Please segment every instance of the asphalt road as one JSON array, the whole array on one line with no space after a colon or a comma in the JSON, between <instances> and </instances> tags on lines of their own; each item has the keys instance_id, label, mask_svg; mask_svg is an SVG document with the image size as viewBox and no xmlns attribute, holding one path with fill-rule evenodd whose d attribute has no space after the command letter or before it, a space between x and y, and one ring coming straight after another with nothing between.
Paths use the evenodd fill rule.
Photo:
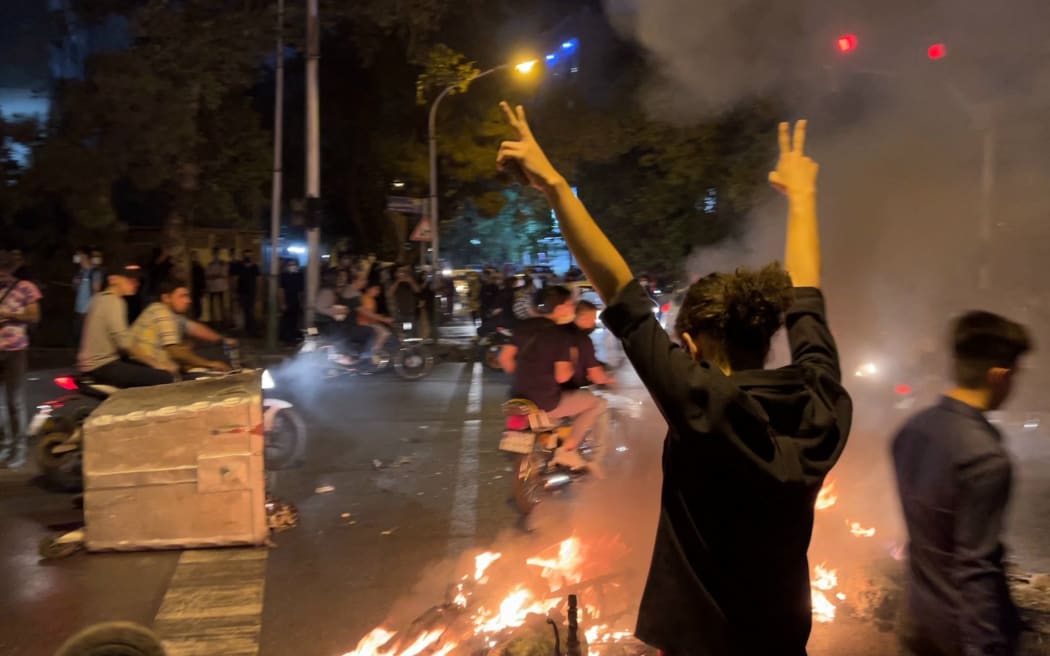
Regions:
<instances>
[{"instance_id":1,"label":"asphalt road","mask_svg":"<svg viewBox=\"0 0 1050 656\"><path fill-rule=\"evenodd\" d=\"M81 518L70 497L38 488L32 470L0 473L0 653L6 656L49 656L68 635L94 622L127 618L177 637L186 617L202 616L213 629L181 643L183 654L262 654L266 656L336 656L352 651L360 638L381 623L397 629L442 600L448 585L472 569L472 556L481 551L501 551L501 583L530 579L535 569L523 561L575 534L590 546L617 543L618 549L592 549L596 566L616 590L605 602L605 621L630 629L633 600L642 582L654 531L663 422L647 400L617 428L606 479L587 481L545 501L527 523L507 503L510 473L507 459L495 449L503 422L498 407L506 392L506 379L470 363L443 363L424 381L404 382L391 375L327 382L293 368L277 373L278 387L307 417L310 436L305 466L271 475L271 492L299 508L300 526L275 535L272 549L80 554L64 560L39 561L37 541L77 524ZM1035 431L1010 437L1019 454L1019 479L1010 538L1018 560L1032 570L1050 571L1046 517L1050 506L1050 439ZM836 656L892 653L893 636L843 616L814 630L810 654ZM878 550L893 546L895 499L883 489L879 513L869 504L857 519L879 524ZM850 508L848 480L852 471L882 467L866 457L836 472L844 491L839 508ZM33 404L49 396L51 370L33 372L30 391ZM641 401L647 397L626 375L620 394ZM840 514L831 519L818 518L818 532L839 531Z\"/></svg>"}]
</instances>

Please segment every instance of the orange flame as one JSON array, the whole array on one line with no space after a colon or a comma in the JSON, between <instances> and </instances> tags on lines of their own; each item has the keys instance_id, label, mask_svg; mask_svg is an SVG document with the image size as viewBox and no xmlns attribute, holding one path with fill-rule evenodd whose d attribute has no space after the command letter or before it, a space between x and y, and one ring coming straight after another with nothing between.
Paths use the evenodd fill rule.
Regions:
<instances>
[{"instance_id":1,"label":"orange flame","mask_svg":"<svg viewBox=\"0 0 1050 656\"><path fill-rule=\"evenodd\" d=\"M851 534L857 537L871 537L875 535L876 530L874 527L870 528L863 528L859 522L850 522L847 518L846 523L850 530Z\"/></svg>"},{"instance_id":2,"label":"orange flame","mask_svg":"<svg viewBox=\"0 0 1050 656\"><path fill-rule=\"evenodd\" d=\"M396 633L381 627L378 627L362 638L358 644L354 651L346 653L342 656L385 656L393 652L388 651L379 651L392 640Z\"/></svg>"},{"instance_id":3,"label":"orange flame","mask_svg":"<svg viewBox=\"0 0 1050 656\"><path fill-rule=\"evenodd\" d=\"M551 591L556 591L568 584L576 584L582 580L581 568L583 564L583 558L580 538L573 536L559 543L557 558L546 558L535 556L527 559L526 564L544 568L541 575L549 582Z\"/></svg>"},{"instance_id":4,"label":"orange flame","mask_svg":"<svg viewBox=\"0 0 1050 656\"><path fill-rule=\"evenodd\" d=\"M485 552L475 556L475 569L474 580L481 582L486 570L497 560L501 558L502 554L495 552Z\"/></svg>"},{"instance_id":5,"label":"orange flame","mask_svg":"<svg viewBox=\"0 0 1050 656\"><path fill-rule=\"evenodd\" d=\"M544 601L537 601L529 590L520 585L501 601L497 611L491 613L482 606L474 616L476 631L482 633L492 633L501 631L505 629L522 626L529 615L534 614L546 615L549 611L558 606L561 600L557 598Z\"/></svg>"},{"instance_id":6,"label":"orange flame","mask_svg":"<svg viewBox=\"0 0 1050 656\"><path fill-rule=\"evenodd\" d=\"M814 573L811 582L811 597L813 617L816 621L824 623L834 621L837 607L829 600L825 594L838 586L837 570L827 568L824 562L814 567Z\"/></svg>"},{"instance_id":7,"label":"orange flame","mask_svg":"<svg viewBox=\"0 0 1050 656\"><path fill-rule=\"evenodd\" d=\"M835 505L838 499L838 497L834 490L835 485L833 480L827 480L819 491L815 506L816 510L824 510Z\"/></svg>"}]
</instances>

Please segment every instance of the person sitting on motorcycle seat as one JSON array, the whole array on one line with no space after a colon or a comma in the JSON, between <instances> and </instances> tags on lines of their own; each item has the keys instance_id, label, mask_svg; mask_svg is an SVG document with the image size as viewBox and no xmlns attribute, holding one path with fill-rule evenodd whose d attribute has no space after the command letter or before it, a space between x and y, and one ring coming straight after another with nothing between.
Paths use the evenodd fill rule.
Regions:
<instances>
[{"instance_id":1,"label":"person sitting on motorcycle seat","mask_svg":"<svg viewBox=\"0 0 1050 656\"><path fill-rule=\"evenodd\" d=\"M351 364L350 349L352 343L362 351L366 351L375 332L369 328L358 326L352 317L359 302L359 295L350 294L343 299L337 287L337 272L329 271L323 275L315 306L316 310L315 322L319 331L341 354L341 364ZM345 286L346 291L351 291L353 286L363 284L357 281Z\"/></svg>"},{"instance_id":2,"label":"person sitting on motorcycle seat","mask_svg":"<svg viewBox=\"0 0 1050 656\"><path fill-rule=\"evenodd\" d=\"M177 368L158 359L136 345L127 323L127 305L123 297L134 295L139 287L140 268L133 264L118 268L107 277L108 286L104 291L92 297L85 318L77 359L77 369L81 374L90 376L96 383L121 388L158 385L173 382Z\"/></svg>"},{"instance_id":3,"label":"person sitting on motorcycle seat","mask_svg":"<svg viewBox=\"0 0 1050 656\"><path fill-rule=\"evenodd\" d=\"M615 379L607 373L603 363L597 358L593 341L590 336L596 328L598 311L597 305L582 299L576 305L574 322L567 324L564 328L568 334L572 344L570 351L574 367L573 379L563 385L563 389L578 389L590 384L611 386L615 384Z\"/></svg>"},{"instance_id":4,"label":"person sitting on motorcycle seat","mask_svg":"<svg viewBox=\"0 0 1050 656\"><path fill-rule=\"evenodd\" d=\"M381 350L391 335L390 326L393 322L392 318L378 313L378 298L382 289L379 284L368 284L360 298L360 304L356 309L355 318L358 325L367 327L373 331L376 337L374 347L376 351Z\"/></svg>"},{"instance_id":5,"label":"person sitting on motorcycle seat","mask_svg":"<svg viewBox=\"0 0 1050 656\"><path fill-rule=\"evenodd\" d=\"M160 300L149 305L139 316L131 326L132 339L136 348L146 353L154 361L160 362L166 370L185 371L194 367L203 368L215 371L227 371L231 368L225 362L205 359L197 355L185 337L211 343L224 342L223 336L202 323L188 319L185 315L193 303L187 283L177 280L167 279L160 282L157 288ZM224 340L232 345L234 340Z\"/></svg>"},{"instance_id":6,"label":"person sitting on motorcycle seat","mask_svg":"<svg viewBox=\"0 0 1050 656\"><path fill-rule=\"evenodd\" d=\"M562 286L551 285L542 291L538 316L520 321L514 331L511 343L503 347L499 357L503 370L513 375L512 396L529 399L552 418L573 418L572 433L556 451L552 462L574 469L586 468L587 463L578 452L577 448L605 409L606 401L585 390L563 390L561 386L573 379L574 373L571 350L574 345L563 325L573 321L575 306L570 290Z\"/></svg>"}]
</instances>

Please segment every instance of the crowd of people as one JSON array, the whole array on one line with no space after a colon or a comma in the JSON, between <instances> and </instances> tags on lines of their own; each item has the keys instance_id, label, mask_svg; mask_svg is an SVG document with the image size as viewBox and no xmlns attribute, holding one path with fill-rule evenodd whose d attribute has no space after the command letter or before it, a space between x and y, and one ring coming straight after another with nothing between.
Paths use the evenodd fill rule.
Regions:
<instances>
[{"instance_id":1,"label":"crowd of people","mask_svg":"<svg viewBox=\"0 0 1050 656\"><path fill-rule=\"evenodd\" d=\"M847 444L853 403L842 382L838 351L825 314L816 206L817 164L804 153L805 123L780 125L780 157L769 181L786 196L788 207L784 264L707 275L688 287L671 337L654 316L650 295L534 140L522 108L502 107L517 138L500 145L498 164L515 168L550 201L573 256L607 306L602 314L667 423L660 514L648 581L642 597L636 636L671 656L754 654L805 656L811 621L808 552L817 494ZM1009 398L1020 360L1033 347L1027 329L1001 316L975 310L955 320L950 334L955 383L938 404L919 413L898 430L892 450L900 499L910 539L906 612L900 635L904 653L920 656L1015 655L1023 625L1011 599L1003 564L1002 527L1013 475L998 430L984 416ZM171 254L159 248L145 265L124 262L107 269L99 250L86 248L76 253L74 328L79 333L77 370L99 382L124 387L168 383L192 367L225 368L194 353L186 338L215 343L229 340L216 329L233 326L254 334L259 270L248 251L232 261L216 248L206 266L193 254L188 281L174 280ZM609 381L588 346L598 308L575 300L569 288L492 268L467 276L466 305L475 325L514 321L514 338L499 357L515 393L553 416L574 418L573 432L556 451L554 463L574 469L588 466L575 449L603 409L601 400L578 387ZM431 317L451 313L456 290L450 277L343 255L324 272L315 310L322 328L366 354L406 327L425 337L434 333ZM0 460L8 469L24 464L26 450L25 378L30 326L40 320L40 293L18 252L0 250L0 359L7 405ZM303 276L294 260L285 260L280 275L281 338L290 343L298 338L304 298ZM765 370L773 334L786 327L793 364Z\"/></svg>"}]
</instances>

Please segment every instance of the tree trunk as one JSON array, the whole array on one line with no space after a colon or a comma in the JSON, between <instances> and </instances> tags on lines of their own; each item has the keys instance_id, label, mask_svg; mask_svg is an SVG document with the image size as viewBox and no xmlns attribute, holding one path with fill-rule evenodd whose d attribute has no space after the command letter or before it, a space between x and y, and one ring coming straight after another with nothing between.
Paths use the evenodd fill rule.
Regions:
<instances>
[{"instance_id":1,"label":"tree trunk","mask_svg":"<svg viewBox=\"0 0 1050 656\"><path fill-rule=\"evenodd\" d=\"M175 279L188 280L189 266L189 255L187 245L187 217L193 214L193 198L197 188L199 168L196 164L188 163L182 166L179 173L177 195L172 207L165 219L162 231L162 244L173 263L172 275Z\"/></svg>"}]
</instances>

